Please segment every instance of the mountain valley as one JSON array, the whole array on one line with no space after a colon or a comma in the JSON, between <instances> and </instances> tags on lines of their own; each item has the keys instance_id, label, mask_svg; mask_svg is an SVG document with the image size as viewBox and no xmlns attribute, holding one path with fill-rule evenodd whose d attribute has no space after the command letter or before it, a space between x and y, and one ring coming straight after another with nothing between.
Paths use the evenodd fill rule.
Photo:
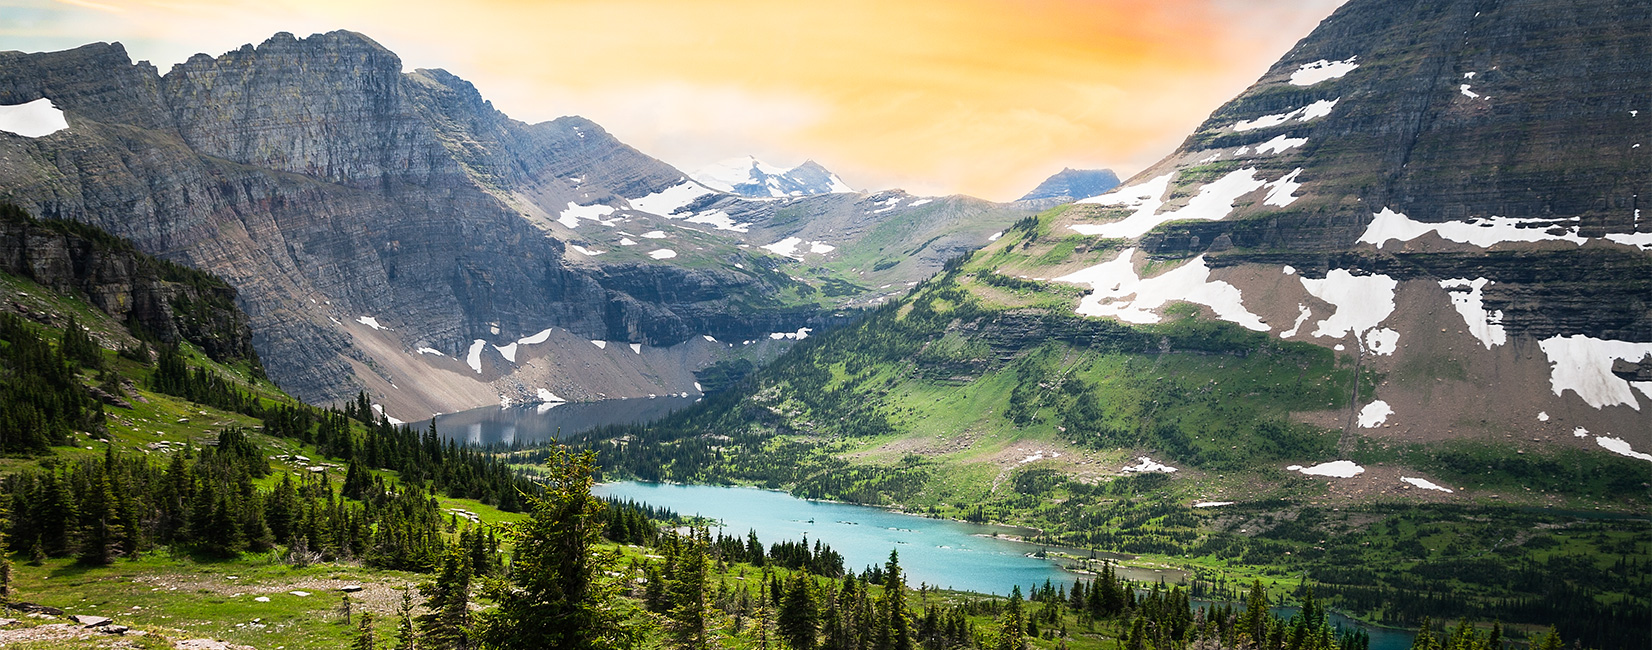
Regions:
<instances>
[{"instance_id":1,"label":"mountain valley","mask_svg":"<svg viewBox=\"0 0 1652 650\"><path fill-rule=\"evenodd\" d=\"M579 116L529 124L505 116L471 83L441 69L404 70L401 57L358 32L287 35L158 70L114 42L50 53L0 52L0 521L0 601L29 600L28 618L0 623L0 644L22 647L379 648L395 627L397 649L577 647L1086 650L1399 650L1646 647L1652 621L1652 217L1644 226L1637 195L1652 189L1651 7L1615 0L1348 0L1162 158L1122 180L1111 169L1063 169L1012 203L855 187L813 159L788 169L746 155L684 174ZM563 403L665 397L694 403L651 422L558 432L557 443L439 430L432 416L482 408L531 418ZM996 595L912 585L908 571L963 548L973 533L1066 568L1071 584L1006 585ZM721 516L591 495L599 481L690 486L704 496L751 488L788 492L767 515L788 532L724 530ZM942 544L880 518L874 544L896 544L886 562L847 566L826 522L793 497L884 509L878 516L952 519L964 532ZM119 635L56 624L69 615L117 618Z\"/></svg>"}]
</instances>

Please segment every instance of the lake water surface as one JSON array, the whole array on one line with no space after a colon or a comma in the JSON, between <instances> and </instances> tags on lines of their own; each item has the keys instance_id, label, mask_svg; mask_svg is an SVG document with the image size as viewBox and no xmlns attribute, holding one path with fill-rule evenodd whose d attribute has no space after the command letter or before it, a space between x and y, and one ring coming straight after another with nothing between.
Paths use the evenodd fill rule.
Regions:
<instances>
[{"instance_id":1,"label":"lake water surface","mask_svg":"<svg viewBox=\"0 0 1652 650\"><path fill-rule=\"evenodd\" d=\"M923 583L933 586L1004 595L1017 585L1027 588L1048 581L1067 585L1080 576L1065 569L1063 562L1029 557L1041 547L992 535L1022 535L1026 529L911 516L873 507L800 499L787 494L754 488L623 482L599 485L593 492L601 496L612 496L667 507L684 516L696 515L720 521L724 535L742 536L754 529L764 544L807 537L828 544L845 558L845 568L859 572L868 566L885 562L892 550L898 550L911 587ZM1161 574L1173 582L1181 577L1180 572L1133 570L1127 576L1139 580L1156 580Z\"/></svg>"},{"instance_id":2,"label":"lake water surface","mask_svg":"<svg viewBox=\"0 0 1652 650\"><path fill-rule=\"evenodd\" d=\"M1042 547L992 535L1023 535L1027 529L926 518L865 506L800 499L781 492L742 487L618 482L599 485L592 491L599 496L629 499L671 509L682 516L698 516L720 521L724 535L742 536L754 529L764 544L807 537L828 544L845 558L845 568L859 572L869 565L884 563L892 549L897 550L910 587L922 584L1005 596L1015 584L1024 590L1047 581L1069 585L1081 575L1068 571L1063 561L1027 557ZM1332 624L1364 628L1371 634L1371 650L1405 650L1411 646L1413 632L1367 626L1332 612ZM1186 576L1182 571L1123 567L1118 572L1131 580L1178 582ZM1295 614L1294 608L1279 608L1274 612L1287 617Z\"/></svg>"},{"instance_id":3,"label":"lake water surface","mask_svg":"<svg viewBox=\"0 0 1652 650\"><path fill-rule=\"evenodd\" d=\"M669 397L616 399L582 402L534 404L506 407L492 406L436 416L435 422L439 435L466 443L482 445L543 442L574 434L607 425L638 424L654 420L694 403L698 397Z\"/></svg>"}]
</instances>

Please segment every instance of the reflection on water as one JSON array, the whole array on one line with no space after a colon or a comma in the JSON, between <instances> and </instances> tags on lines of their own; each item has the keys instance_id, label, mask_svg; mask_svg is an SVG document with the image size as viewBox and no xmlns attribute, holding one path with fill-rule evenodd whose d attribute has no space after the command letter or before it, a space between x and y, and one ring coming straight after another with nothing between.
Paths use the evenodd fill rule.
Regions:
<instances>
[{"instance_id":1,"label":"reflection on water","mask_svg":"<svg viewBox=\"0 0 1652 650\"><path fill-rule=\"evenodd\" d=\"M637 424L657 419L697 401L697 397L661 397L605 400L590 402L532 404L505 408L486 407L435 417L435 424L440 435L467 443L480 445L542 442L557 439L559 432L565 436L608 425Z\"/></svg>"}]
</instances>

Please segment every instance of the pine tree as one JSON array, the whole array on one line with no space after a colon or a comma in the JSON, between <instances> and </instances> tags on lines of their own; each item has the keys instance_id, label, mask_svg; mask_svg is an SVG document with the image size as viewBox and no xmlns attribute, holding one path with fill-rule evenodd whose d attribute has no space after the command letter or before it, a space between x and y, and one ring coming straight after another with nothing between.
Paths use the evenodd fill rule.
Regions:
<instances>
[{"instance_id":1,"label":"pine tree","mask_svg":"<svg viewBox=\"0 0 1652 650\"><path fill-rule=\"evenodd\" d=\"M617 597L618 585L604 573L616 565L618 554L598 549L605 505L590 494L595 468L595 454L591 452L576 456L563 446L551 451L544 493L525 496L531 510L528 518L511 529L510 538L516 543L509 582L491 581L486 591L497 604L480 625L480 637L488 646L509 650L545 648L572 650L600 650L630 648L638 642L638 629Z\"/></svg>"},{"instance_id":2,"label":"pine tree","mask_svg":"<svg viewBox=\"0 0 1652 650\"><path fill-rule=\"evenodd\" d=\"M450 545L444 556L439 574L435 582L422 590L428 593L425 605L430 612L419 617L421 636L425 646L433 650L466 650L471 647L471 625L469 609L471 582L470 564L464 551L456 543Z\"/></svg>"},{"instance_id":3,"label":"pine tree","mask_svg":"<svg viewBox=\"0 0 1652 650\"><path fill-rule=\"evenodd\" d=\"M397 611L397 638L393 650L418 650L417 632L413 615L414 606L411 585L403 588L401 601Z\"/></svg>"},{"instance_id":4,"label":"pine tree","mask_svg":"<svg viewBox=\"0 0 1652 650\"><path fill-rule=\"evenodd\" d=\"M351 650L377 650L373 617L370 611L364 611L360 617L357 633L351 646Z\"/></svg>"},{"instance_id":5,"label":"pine tree","mask_svg":"<svg viewBox=\"0 0 1652 650\"><path fill-rule=\"evenodd\" d=\"M757 618L754 622L754 633L756 637L758 650L770 650L769 632L773 624L771 618L770 598L768 594L769 586L767 578L759 581L760 587Z\"/></svg>"},{"instance_id":6,"label":"pine tree","mask_svg":"<svg viewBox=\"0 0 1652 650\"><path fill-rule=\"evenodd\" d=\"M682 650L706 650L711 647L709 635L709 608L707 598L708 563L704 547L697 541L690 541L681 551L668 589L671 606L667 616L668 621L666 627L670 637L670 647Z\"/></svg>"},{"instance_id":7,"label":"pine tree","mask_svg":"<svg viewBox=\"0 0 1652 650\"><path fill-rule=\"evenodd\" d=\"M119 521L118 504L110 481L107 463L97 474L81 514L83 519L78 541L79 547L78 559L83 563L100 566L110 564L118 554L124 533Z\"/></svg>"},{"instance_id":8,"label":"pine tree","mask_svg":"<svg viewBox=\"0 0 1652 650\"><path fill-rule=\"evenodd\" d=\"M6 526L0 526L0 610L5 604L10 602L13 595L14 569L10 556L10 548L4 532L10 523L9 513L3 512L4 501L0 499L0 515L5 521Z\"/></svg>"},{"instance_id":9,"label":"pine tree","mask_svg":"<svg viewBox=\"0 0 1652 650\"><path fill-rule=\"evenodd\" d=\"M1259 579L1255 579L1245 603L1245 612L1240 624L1241 632L1254 643L1259 643L1266 638L1266 624L1269 617L1268 611L1270 604L1266 590Z\"/></svg>"},{"instance_id":10,"label":"pine tree","mask_svg":"<svg viewBox=\"0 0 1652 650\"><path fill-rule=\"evenodd\" d=\"M1022 650L1026 647L1025 634L1027 623L1024 612L1023 597L1020 587L1016 585L1012 590L1007 606L1001 615L999 638L996 650Z\"/></svg>"},{"instance_id":11,"label":"pine tree","mask_svg":"<svg viewBox=\"0 0 1652 650\"><path fill-rule=\"evenodd\" d=\"M804 571L795 571L788 582L777 619L780 634L792 650L815 650L819 623L819 610L813 591L813 582Z\"/></svg>"},{"instance_id":12,"label":"pine tree","mask_svg":"<svg viewBox=\"0 0 1652 650\"><path fill-rule=\"evenodd\" d=\"M101 348L92 340L83 327L79 325L75 317L71 315L63 330L60 348L60 352L65 358L78 364L83 368L95 370L102 367L102 359Z\"/></svg>"},{"instance_id":13,"label":"pine tree","mask_svg":"<svg viewBox=\"0 0 1652 650\"><path fill-rule=\"evenodd\" d=\"M879 602L879 616L881 620L878 630L877 645L878 650L913 650L914 646L911 630L910 614L906 602L904 577L898 563L898 551L892 549L889 560L885 566L883 586L884 590Z\"/></svg>"}]
</instances>

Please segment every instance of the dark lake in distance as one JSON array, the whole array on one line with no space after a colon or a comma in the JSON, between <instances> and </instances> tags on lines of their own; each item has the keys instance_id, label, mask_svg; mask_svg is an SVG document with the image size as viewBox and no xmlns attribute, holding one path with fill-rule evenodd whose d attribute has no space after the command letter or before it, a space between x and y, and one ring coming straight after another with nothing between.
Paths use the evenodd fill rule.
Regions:
<instances>
[{"instance_id":1,"label":"dark lake in distance","mask_svg":"<svg viewBox=\"0 0 1652 650\"><path fill-rule=\"evenodd\" d=\"M504 408L493 406L436 416L435 421L438 433L444 437L479 445L541 442L556 439L559 431L565 436L608 425L643 423L663 417L673 411L685 408L699 399L693 396L619 399L581 402L520 405Z\"/></svg>"}]
</instances>

